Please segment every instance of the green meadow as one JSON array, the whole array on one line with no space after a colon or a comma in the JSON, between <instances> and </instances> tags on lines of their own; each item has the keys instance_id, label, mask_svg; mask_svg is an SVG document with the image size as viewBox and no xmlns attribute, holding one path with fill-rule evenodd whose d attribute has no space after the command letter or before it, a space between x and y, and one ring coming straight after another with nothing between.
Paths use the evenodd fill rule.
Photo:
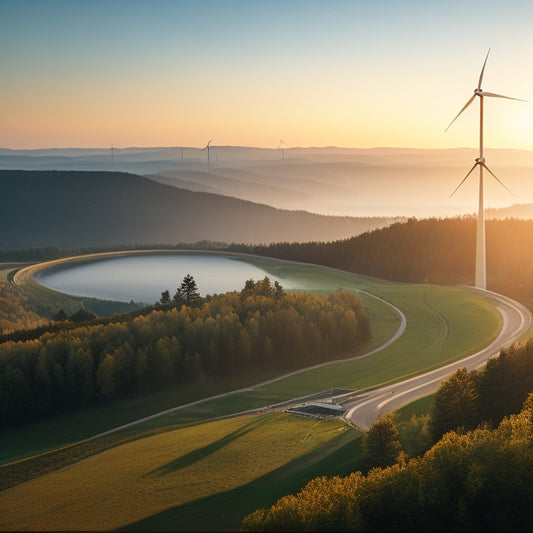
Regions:
<instances>
[{"instance_id":1,"label":"green meadow","mask_svg":"<svg viewBox=\"0 0 533 533\"><path fill-rule=\"evenodd\" d=\"M252 415L210 422L148 436L110 448L61 470L48 474L4 492L0 498L0 528L10 530L93 530L112 529L127 526L150 530L158 528L237 529L243 517L260 505L273 503L278 497L319 474L348 472L358 457L357 431L338 421L322 421L280 414L259 416Z\"/></svg>"},{"instance_id":2,"label":"green meadow","mask_svg":"<svg viewBox=\"0 0 533 533\"><path fill-rule=\"evenodd\" d=\"M275 377L251 375L239 382L205 383L176 390L168 390L140 399L131 399L7 431L3 437L0 477L5 476L11 488L0 493L0 529L102 529L121 528L145 530L164 529L236 529L245 514L274 502L279 496L296 490L318 474L346 473L357 468L360 452L360 433L339 421L318 421L279 413L259 414L264 406L331 388L355 390L370 388L420 373L473 353L494 340L501 324L501 317L489 300L466 288L394 283L316 266L247 256L244 258L285 281L288 288L323 293L339 289L362 290L376 296L360 293L372 325L372 338L347 360L298 373L261 385L257 384ZM179 409L102 438L76 444L80 440L170 407ZM355 358L385 343L400 326L400 317L386 302L399 307L408 319L404 335L384 349L367 357ZM243 388L240 392L210 400L209 396ZM422 401L415 412L427 412L431 402ZM247 410L257 413L231 418L220 418ZM203 402L182 409L178 406L204 398Z\"/></svg>"}]
</instances>

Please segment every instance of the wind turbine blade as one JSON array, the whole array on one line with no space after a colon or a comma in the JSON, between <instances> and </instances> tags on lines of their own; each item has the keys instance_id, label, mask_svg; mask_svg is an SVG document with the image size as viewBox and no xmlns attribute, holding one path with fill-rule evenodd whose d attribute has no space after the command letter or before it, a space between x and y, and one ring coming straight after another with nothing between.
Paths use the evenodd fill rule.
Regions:
<instances>
[{"instance_id":1,"label":"wind turbine blade","mask_svg":"<svg viewBox=\"0 0 533 533\"><path fill-rule=\"evenodd\" d=\"M490 51L490 47L488 51L483 65L480 75L478 83L478 89L481 89L481 86L485 68Z\"/></svg>"},{"instance_id":2,"label":"wind turbine blade","mask_svg":"<svg viewBox=\"0 0 533 533\"><path fill-rule=\"evenodd\" d=\"M526 102L526 100L510 97L494 93L482 91L478 93L481 96L495 97L508 99Z\"/></svg>"},{"instance_id":3,"label":"wind turbine blade","mask_svg":"<svg viewBox=\"0 0 533 533\"><path fill-rule=\"evenodd\" d=\"M472 168L470 170L465 177L459 184L451 194L450 197L451 198L463 184L476 167L479 163L477 161Z\"/></svg>"},{"instance_id":4,"label":"wind turbine blade","mask_svg":"<svg viewBox=\"0 0 533 533\"><path fill-rule=\"evenodd\" d=\"M468 101L461 110L455 117L447 127L445 130L445 132L447 131L456 120L465 110L473 101L475 98L476 94L474 94Z\"/></svg>"},{"instance_id":5,"label":"wind turbine blade","mask_svg":"<svg viewBox=\"0 0 533 533\"><path fill-rule=\"evenodd\" d=\"M488 168L486 164L483 163L482 165L498 182L501 185L514 197L517 198L514 194L498 177Z\"/></svg>"}]
</instances>

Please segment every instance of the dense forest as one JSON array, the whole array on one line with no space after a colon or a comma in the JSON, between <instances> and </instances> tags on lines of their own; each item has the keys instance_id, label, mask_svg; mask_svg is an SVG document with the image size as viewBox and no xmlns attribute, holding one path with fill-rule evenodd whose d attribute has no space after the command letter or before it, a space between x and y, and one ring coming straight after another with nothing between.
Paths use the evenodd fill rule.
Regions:
<instances>
[{"instance_id":1,"label":"dense forest","mask_svg":"<svg viewBox=\"0 0 533 533\"><path fill-rule=\"evenodd\" d=\"M0 426L6 426L120 397L155 390L185 382L225 379L252 374L259 376L263 370L281 371L340 357L353 352L370 334L369 322L361 300L354 292L341 291L325 296L300 293L285 293L281 286L273 284L266 278L260 282L248 281L242 290L183 303L177 299L160 303L154 309L132 314L123 314L107 320L74 325L70 322L58 330L57 326L36 338L20 342L8 341L0 345Z\"/></svg>"},{"instance_id":2,"label":"dense forest","mask_svg":"<svg viewBox=\"0 0 533 533\"><path fill-rule=\"evenodd\" d=\"M171 246L162 244L153 245L103 246L87 248L68 248L48 247L24 249L0 250L0 259L6 261L41 261L80 254L117 250L165 248L170 249L213 249L247 253L324 265L348 271L396 281L474 285L476 219L472 216L449 218L410 219L406 222L397 222L385 228L377 229L351 238L328 242L281 242L268 245L226 244L215 241L200 241L194 244L186 243ZM506 219L486 221L487 262L487 288L518 300L533 309L533 269L527 244L533 241L533 220Z\"/></svg>"},{"instance_id":3,"label":"dense forest","mask_svg":"<svg viewBox=\"0 0 533 533\"><path fill-rule=\"evenodd\" d=\"M386 228L379 229L348 239L330 242L280 243L267 246L229 246L229 250L242 251L278 258L319 264L385 279L406 282L420 282L474 285L476 219L470 216L451 218L410 219L406 222L396 223ZM487 288L516 299L533 309L533 265L528 244L533 241L533 220L505 219L506 220L486 220L487 272Z\"/></svg>"},{"instance_id":4,"label":"dense forest","mask_svg":"<svg viewBox=\"0 0 533 533\"><path fill-rule=\"evenodd\" d=\"M437 394L431 416L414 417L398 431L390 414L378 419L362 440L366 473L359 471L345 477L320 477L310 482L296 495L285 496L268 509L260 509L244 519L242 530L358 530L417 530L530 531L533 518L533 392L533 340L525 346L516 345L490 360L485 370L469 372L461 368L442 384Z\"/></svg>"}]
</instances>

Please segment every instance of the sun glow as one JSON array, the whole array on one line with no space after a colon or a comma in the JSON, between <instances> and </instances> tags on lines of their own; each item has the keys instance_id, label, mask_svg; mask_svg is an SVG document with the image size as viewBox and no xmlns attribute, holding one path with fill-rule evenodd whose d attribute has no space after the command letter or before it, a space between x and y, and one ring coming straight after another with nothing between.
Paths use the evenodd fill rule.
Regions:
<instances>
[{"instance_id":1,"label":"sun glow","mask_svg":"<svg viewBox=\"0 0 533 533\"><path fill-rule=\"evenodd\" d=\"M59 1L24 10L25 1L4 0L0 20L0 43L7 52L0 59L3 75L3 97L0 103L0 146L12 148L107 146L111 141L121 146L201 146L213 136L219 144L271 147L284 137L288 146L401 147L439 147L476 146L471 129L459 127L448 135L441 134L467 86L470 92L487 48L493 46L486 75L489 90L533 100L533 85L527 60L533 53L533 44L526 21L533 17L533 5L529 2L498 3L485 8L483 30L471 29L472 15L479 16L473 5L452 1L445 5L408 1L401 3L332 0L335 5L306 1L255 3L238 0L202 3L159 0L148 3L113 2L65 3ZM533 119L531 104L492 102L487 114L487 145L530 149Z\"/></svg>"}]
</instances>

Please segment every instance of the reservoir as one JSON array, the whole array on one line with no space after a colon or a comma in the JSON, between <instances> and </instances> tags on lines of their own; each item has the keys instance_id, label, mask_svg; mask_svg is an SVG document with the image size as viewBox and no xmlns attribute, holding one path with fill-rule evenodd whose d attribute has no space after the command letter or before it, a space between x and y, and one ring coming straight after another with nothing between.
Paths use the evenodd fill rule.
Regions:
<instances>
[{"instance_id":1,"label":"reservoir","mask_svg":"<svg viewBox=\"0 0 533 533\"><path fill-rule=\"evenodd\" d=\"M167 289L172 297L186 274L191 274L195 280L202 296L234 290L241 290L248 279L260 280L267 276L273 281L279 281L284 288L290 288L286 282L247 262L222 255L164 253L166 254L144 254L113 257L61 264L52 268L41 270L34 274L34 279L43 286L71 295L130 302L131 301L153 304L159 300L163 291Z\"/></svg>"}]
</instances>

